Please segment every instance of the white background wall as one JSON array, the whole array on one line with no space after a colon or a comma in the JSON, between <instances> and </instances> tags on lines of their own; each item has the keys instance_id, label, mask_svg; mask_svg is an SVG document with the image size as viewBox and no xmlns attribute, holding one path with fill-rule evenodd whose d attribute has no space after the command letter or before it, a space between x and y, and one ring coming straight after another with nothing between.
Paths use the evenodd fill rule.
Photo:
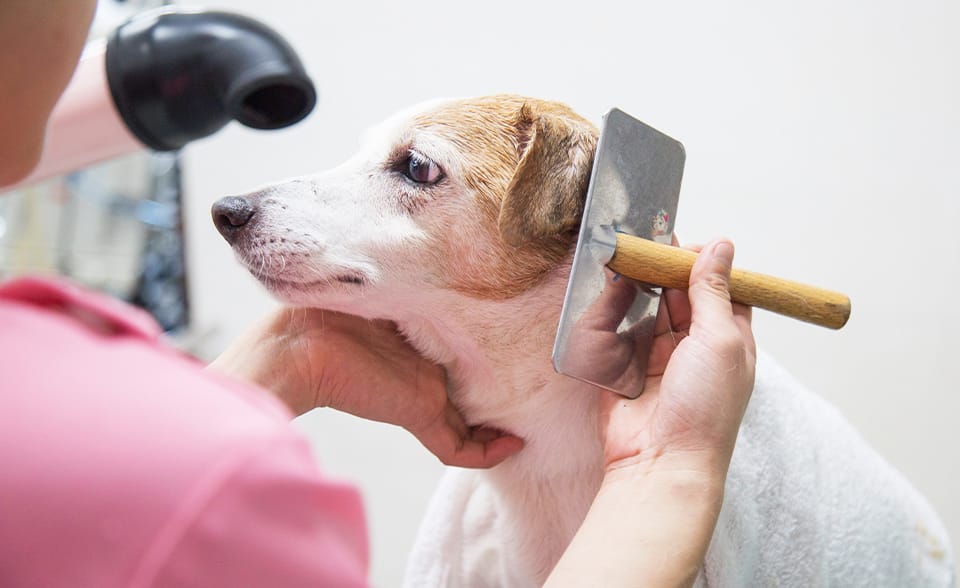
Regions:
<instances>
[{"instance_id":1,"label":"white background wall","mask_svg":"<svg viewBox=\"0 0 960 588\"><path fill-rule=\"evenodd\" d=\"M597 121L614 104L684 142L688 156L677 226L682 241L697 242L722 233L735 239L739 265L835 288L852 296L854 313L846 329L835 333L758 312L755 323L758 342L814 389L839 406L871 442L930 498L956 540L960 540L960 460L958 456L960 271L960 4L947 0L766 2L529 2L490 0L471 5L435 0L412 2L329 2L233 0L206 4L256 16L284 33L301 54L322 95L316 111L303 125L273 134L233 127L187 150L188 230L194 311L200 327L215 328L210 347L215 351L272 304L256 283L241 270L209 222L208 206L218 197L245 191L260 183L331 167L354 150L361 130L397 109L427 98L512 92L562 100ZM326 412L301 419L328 471L357 481L366 495L371 524L374 580L380 586L396 585L417 523L441 467L400 430Z\"/></svg>"}]
</instances>

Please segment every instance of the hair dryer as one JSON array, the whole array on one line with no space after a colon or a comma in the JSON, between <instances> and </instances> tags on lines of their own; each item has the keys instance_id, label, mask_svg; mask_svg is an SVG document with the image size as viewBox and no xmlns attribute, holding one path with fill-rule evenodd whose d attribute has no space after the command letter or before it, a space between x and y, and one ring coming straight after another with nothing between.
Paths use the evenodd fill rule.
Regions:
<instances>
[{"instance_id":1,"label":"hair dryer","mask_svg":"<svg viewBox=\"0 0 960 588\"><path fill-rule=\"evenodd\" d=\"M51 114L44 150L39 165L21 184L73 170L146 147L163 151L179 149L192 141L213 134L233 119L255 129L278 129L297 123L310 113L316 102L316 91L293 49L279 34L258 21L237 14L164 8L139 15L115 29L106 41L87 48L68 87Z\"/></svg>"}]
</instances>

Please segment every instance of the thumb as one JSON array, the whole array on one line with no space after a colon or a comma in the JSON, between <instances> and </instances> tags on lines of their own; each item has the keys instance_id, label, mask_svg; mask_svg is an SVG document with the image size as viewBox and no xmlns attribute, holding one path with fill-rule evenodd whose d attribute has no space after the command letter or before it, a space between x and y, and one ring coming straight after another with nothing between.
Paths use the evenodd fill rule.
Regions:
<instances>
[{"instance_id":1,"label":"thumb","mask_svg":"<svg viewBox=\"0 0 960 588\"><path fill-rule=\"evenodd\" d=\"M693 323L708 324L727 323L732 316L732 307L729 289L729 282L734 254L734 245L727 239L719 239L709 243L699 254L691 271L690 278L689 296Z\"/></svg>"}]
</instances>

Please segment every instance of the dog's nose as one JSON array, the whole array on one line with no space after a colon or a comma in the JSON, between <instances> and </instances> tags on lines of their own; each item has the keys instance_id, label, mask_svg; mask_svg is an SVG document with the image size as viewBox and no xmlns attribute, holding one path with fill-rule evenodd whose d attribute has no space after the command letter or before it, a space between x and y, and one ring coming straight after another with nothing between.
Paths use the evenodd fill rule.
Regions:
<instances>
[{"instance_id":1,"label":"dog's nose","mask_svg":"<svg viewBox=\"0 0 960 588\"><path fill-rule=\"evenodd\" d=\"M211 210L213 221L218 230L228 242L232 243L240 231L250 220L254 214L254 208L250 201L243 197L232 196L223 198L215 202Z\"/></svg>"}]
</instances>

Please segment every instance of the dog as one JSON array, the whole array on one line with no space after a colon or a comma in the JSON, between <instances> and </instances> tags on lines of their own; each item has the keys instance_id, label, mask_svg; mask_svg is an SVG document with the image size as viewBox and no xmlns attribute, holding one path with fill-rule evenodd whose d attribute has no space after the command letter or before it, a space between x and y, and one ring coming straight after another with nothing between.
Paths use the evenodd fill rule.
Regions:
<instances>
[{"instance_id":1,"label":"dog","mask_svg":"<svg viewBox=\"0 0 960 588\"><path fill-rule=\"evenodd\" d=\"M420 353L447 368L450 397L471 424L493 427L524 438L524 450L488 471L449 469L430 505L411 557L405 583L410 586L530 586L542 584L581 524L602 479L602 452L597 433L597 389L553 372L550 357L598 138L597 127L563 104L510 95L429 102L395 115L372 130L358 153L334 170L286 181L218 201L213 208L214 221L244 266L278 299L291 305L317 307L394 322ZM755 388L730 466L721 515L696 584L717 586L950 585L953 572L952 551L943 526L926 501L869 447L830 405L794 381L768 357L760 354Z\"/></svg>"}]
</instances>

